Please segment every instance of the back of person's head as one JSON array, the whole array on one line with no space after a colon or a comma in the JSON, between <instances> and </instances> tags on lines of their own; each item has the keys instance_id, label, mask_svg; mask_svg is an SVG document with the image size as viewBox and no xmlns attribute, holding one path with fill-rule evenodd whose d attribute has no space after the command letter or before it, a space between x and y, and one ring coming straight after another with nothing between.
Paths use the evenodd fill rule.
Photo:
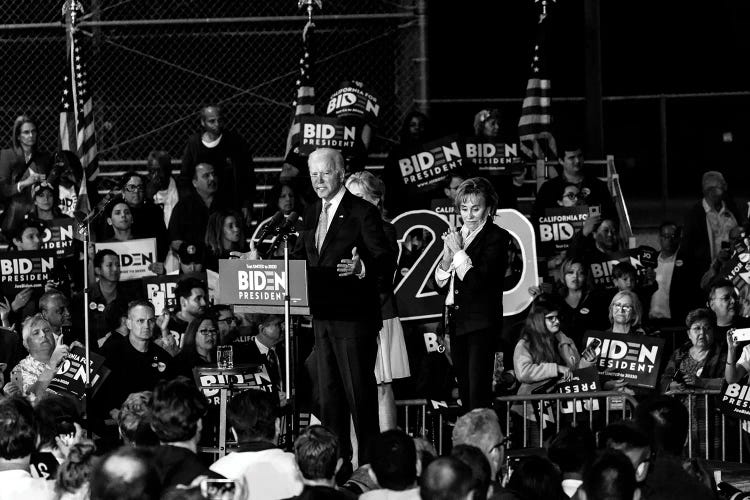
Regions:
<instances>
[{"instance_id":1,"label":"back of person's head","mask_svg":"<svg viewBox=\"0 0 750 500\"><path fill-rule=\"evenodd\" d=\"M486 498L488 490L493 479L491 469L489 462L482 451L475 446L464 444L460 444L453 447L451 451L451 456L458 459L465 464L471 469L473 478L476 484L474 497L478 499L482 499Z\"/></svg>"},{"instance_id":2,"label":"back of person's head","mask_svg":"<svg viewBox=\"0 0 750 500\"><path fill-rule=\"evenodd\" d=\"M673 397L661 395L650 398L639 405L636 410L635 417L636 422L645 430L650 437L652 450L658 454L666 454L676 456L682 456L689 427L689 417L687 409L679 400Z\"/></svg>"},{"instance_id":3,"label":"back of person's head","mask_svg":"<svg viewBox=\"0 0 750 500\"><path fill-rule=\"evenodd\" d=\"M150 426L149 422L150 409L152 398L152 391L140 391L142 392L131 393L123 403L116 416L116 420L120 434L125 444L138 445L140 446L158 444L158 440Z\"/></svg>"},{"instance_id":4,"label":"back of person's head","mask_svg":"<svg viewBox=\"0 0 750 500\"><path fill-rule=\"evenodd\" d=\"M522 459L508 481L507 487L524 500L558 500L564 498L565 494L562 488L562 479L560 474L553 463L546 458L536 455L531 455Z\"/></svg>"},{"instance_id":5,"label":"back of person's head","mask_svg":"<svg viewBox=\"0 0 750 500\"><path fill-rule=\"evenodd\" d=\"M104 317L107 329L111 331L115 330L121 326L123 319L127 318L128 308L128 300L124 298L119 297L114 300L105 306L104 313Z\"/></svg>"},{"instance_id":6,"label":"back of person's head","mask_svg":"<svg viewBox=\"0 0 750 500\"><path fill-rule=\"evenodd\" d=\"M595 436L588 427L581 425L574 427L567 427L561 430L552 441L548 449L548 458L559 467L562 473L581 473L586 465L593 459L596 451L596 443Z\"/></svg>"},{"instance_id":7,"label":"back of person's head","mask_svg":"<svg viewBox=\"0 0 750 500\"><path fill-rule=\"evenodd\" d=\"M297 463L304 478L308 480L332 480L335 475L339 458L339 444L336 435L321 425L314 425L305 429L295 441L294 446L294 452Z\"/></svg>"},{"instance_id":8,"label":"back of person's head","mask_svg":"<svg viewBox=\"0 0 750 500\"><path fill-rule=\"evenodd\" d=\"M438 455L434 445L427 439L420 437L413 438L416 450L417 460L418 465L417 468L417 475L420 476L426 468Z\"/></svg>"},{"instance_id":9,"label":"back of person's head","mask_svg":"<svg viewBox=\"0 0 750 500\"><path fill-rule=\"evenodd\" d=\"M497 474L503 460L503 448L497 445L504 439L497 415L493 409L479 408L471 411L458 418L452 433L452 441L454 446L460 444L468 444L477 447L484 453L490 464L493 475Z\"/></svg>"},{"instance_id":10,"label":"back of person's head","mask_svg":"<svg viewBox=\"0 0 750 500\"><path fill-rule=\"evenodd\" d=\"M420 496L422 500L460 500L467 499L476 488L476 484L470 467L455 457L439 457L430 463L423 474L420 489Z\"/></svg>"},{"instance_id":11,"label":"back of person's head","mask_svg":"<svg viewBox=\"0 0 750 500\"><path fill-rule=\"evenodd\" d=\"M370 465L378 483L381 488L399 491L405 490L414 486L417 477L416 464L416 449L412 438L400 429L394 429L383 432L373 439L370 451Z\"/></svg>"},{"instance_id":12,"label":"back of person's head","mask_svg":"<svg viewBox=\"0 0 750 500\"><path fill-rule=\"evenodd\" d=\"M71 445L70 449L66 458L62 464L58 468L55 486L56 491L61 495L64 493L74 494L89 482L92 470L96 461L96 447L93 441L85 439Z\"/></svg>"},{"instance_id":13,"label":"back of person's head","mask_svg":"<svg viewBox=\"0 0 750 500\"><path fill-rule=\"evenodd\" d=\"M622 452L610 449L602 452L584 472L582 488L584 492L586 500L633 500L637 487L635 472L631 462Z\"/></svg>"},{"instance_id":14,"label":"back of person's head","mask_svg":"<svg viewBox=\"0 0 750 500\"><path fill-rule=\"evenodd\" d=\"M628 262L621 262L612 267L612 279L619 279L628 276L634 279L637 277L637 272L634 266Z\"/></svg>"},{"instance_id":15,"label":"back of person's head","mask_svg":"<svg viewBox=\"0 0 750 500\"><path fill-rule=\"evenodd\" d=\"M123 447L110 453L97 462L91 473L90 486L90 500L155 500L159 498L161 487L159 476L154 465L152 453L146 448Z\"/></svg>"},{"instance_id":16,"label":"back of person's head","mask_svg":"<svg viewBox=\"0 0 750 500\"><path fill-rule=\"evenodd\" d=\"M227 408L228 424L234 429L240 441L250 441L257 440L274 441L277 431L277 420L279 412L279 400L276 393L263 391L255 389L248 389L232 397Z\"/></svg>"},{"instance_id":17,"label":"back of person's head","mask_svg":"<svg viewBox=\"0 0 750 500\"><path fill-rule=\"evenodd\" d=\"M49 446L53 448L57 447L55 438L60 435L69 434L75 431L75 423L81 423L81 419L75 403L72 399L62 396L49 394L51 395L46 395L37 402L34 408L34 418L39 440L38 448Z\"/></svg>"},{"instance_id":18,"label":"back of person's head","mask_svg":"<svg viewBox=\"0 0 750 500\"><path fill-rule=\"evenodd\" d=\"M615 445L624 445L627 449L632 448L642 448L650 445L649 437L640 426L633 421L629 420L622 420L608 424L599 434L599 448L613 447Z\"/></svg>"},{"instance_id":19,"label":"back of person's head","mask_svg":"<svg viewBox=\"0 0 750 500\"><path fill-rule=\"evenodd\" d=\"M0 459L7 460L21 459L30 455L36 448L37 434L34 422L34 416L31 404L26 400L20 397L10 397L8 398L0 398Z\"/></svg>"},{"instance_id":20,"label":"back of person's head","mask_svg":"<svg viewBox=\"0 0 750 500\"><path fill-rule=\"evenodd\" d=\"M153 392L150 417L151 427L160 441L166 443L187 441L196 437L201 419L208 409L208 403L205 397L188 378L181 376L172 380L159 382Z\"/></svg>"}]
</instances>

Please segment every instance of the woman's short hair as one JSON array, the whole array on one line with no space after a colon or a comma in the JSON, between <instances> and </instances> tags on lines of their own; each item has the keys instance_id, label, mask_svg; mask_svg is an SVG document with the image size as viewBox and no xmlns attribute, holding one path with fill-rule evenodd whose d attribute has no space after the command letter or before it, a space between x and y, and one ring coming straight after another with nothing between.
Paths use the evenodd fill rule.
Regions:
<instances>
[{"instance_id":1,"label":"woman's short hair","mask_svg":"<svg viewBox=\"0 0 750 500\"><path fill-rule=\"evenodd\" d=\"M630 298L633 307L631 317L631 326L635 326L640 325L642 318L642 306L638 297L634 292L627 290L623 290L616 293L609 304L609 308L608 317L611 325L614 321L613 314L613 308L615 303L622 298L626 296Z\"/></svg>"},{"instance_id":2,"label":"woman's short hair","mask_svg":"<svg viewBox=\"0 0 750 500\"><path fill-rule=\"evenodd\" d=\"M715 326L715 317L712 311L705 308L697 308L687 313L685 325L688 329L694 324L699 321L706 320L712 328Z\"/></svg>"},{"instance_id":3,"label":"woman's short hair","mask_svg":"<svg viewBox=\"0 0 750 500\"><path fill-rule=\"evenodd\" d=\"M48 320L41 313L37 313L33 315L26 318L23 323L22 328L22 343L24 347L28 349L28 339L31 335L32 331L36 329L39 324L45 324L50 327Z\"/></svg>"},{"instance_id":4,"label":"woman's short hair","mask_svg":"<svg viewBox=\"0 0 750 500\"><path fill-rule=\"evenodd\" d=\"M485 177L473 177L462 182L457 189L455 201L456 208L460 211L460 205L471 198L482 196L486 204L490 209L489 213L491 217L497 208L499 200L497 193L491 183Z\"/></svg>"},{"instance_id":5,"label":"woman's short hair","mask_svg":"<svg viewBox=\"0 0 750 500\"><path fill-rule=\"evenodd\" d=\"M475 115L473 124L475 135L479 136L483 136L483 131L484 123L491 118L496 118L499 122L500 118L499 110L492 108L494 109L484 109L480 111Z\"/></svg>"},{"instance_id":6,"label":"woman's short hair","mask_svg":"<svg viewBox=\"0 0 750 500\"><path fill-rule=\"evenodd\" d=\"M128 206L128 210L130 207L122 196L117 196L110 202L106 205L105 210L105 218L111 218L112 213L117 205L124 204Z\"/></svg>"},{"instance_id":7,"label":"woman's short hair","mask_svg":"<svg viewBox=\"0 0 750 500\"><path fill-rule=\"evenodd\" d=\"M379 200L377 205L380 206L385 195L385 183L369 171L360 171L352 174L347 178L346 183L347 188L351 184L356 184L366 193L370 196Z\"/></svg>"}]
</instances>

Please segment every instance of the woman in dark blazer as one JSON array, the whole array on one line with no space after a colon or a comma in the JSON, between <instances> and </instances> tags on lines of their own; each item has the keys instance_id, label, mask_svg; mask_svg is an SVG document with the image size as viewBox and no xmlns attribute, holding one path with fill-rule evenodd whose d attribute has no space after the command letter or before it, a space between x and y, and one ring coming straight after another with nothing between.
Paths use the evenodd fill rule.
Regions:
<instances>
[{"instance_id":1,"label":"woman in dark blazer","mask_svg":"<svg viewBox=\"0 0 750 500\"><path fill-rule=\"evenodd\" d=\"M498 195L488 180L481 177L464 180L458 189L455 202L464 224L463 228L448 231L443 235L444 249L441 262L435 272L435 281L439 291L446 296L446 330L451 336L451 349L459 387L459 395L466 410L491 405L494 354L502 326L503 312L502 308L503 280L507 265L507 252L508 233L493 223L493 215L498 204Z\"/></svg>"}]
</instances>

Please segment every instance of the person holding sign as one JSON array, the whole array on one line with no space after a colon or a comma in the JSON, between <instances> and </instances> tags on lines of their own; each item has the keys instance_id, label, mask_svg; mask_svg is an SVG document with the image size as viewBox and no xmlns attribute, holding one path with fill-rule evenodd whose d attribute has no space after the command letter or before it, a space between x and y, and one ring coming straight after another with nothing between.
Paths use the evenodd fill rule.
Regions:
<instances>
[{"instance_id":1,"label":"person holding sign","mask_svg":"<svg viewBox=\"0 0 750 500\"><path fill-rule=\"evenodd\" d=\"M557 381L567 381L571 379L573 370L593 365L595 358L594 350L585 350L582 358L572 339L561 331L560 312L560 304L552 295L542 294L535 299L525 323L521 337L514 350L513 363L516 377L521 384L518 390L519 395L530 394L540 391L549 392L553 390ZM530 420L537 418L533 407L527 404L526 418ZM514 405L511 410L523 416L523 405Z\"/></svg>"},{"instance_id":2,"label":"person holding sign","mask_svg":"<svg viewBox=\"0 0 750 500\"><path fill-rule=\"evenodd\" d=\"M640 326L642 315L642 309L640 301L633 291L623 290L616 293L612 299L609 306L609 318L611 327L606 331L626 335L645 335L645 331ZM605 390L616 390L633 393L631 389L627 388L627 380L620 378L601 381Z\"/></svg>"},{"instance_id":3,"label":"person holding sign","mask_svg":"<svg viewBox=\"0 0 750 500\"><path fill-rule=\"evenodd\" d=\"M292 258L307 260L308 266L310 307L313 317L316 360L322 423L337 434L344 449L342 454L345 461L350 458L348 446L350 436L349 423L351 413L359 445L360 463L366 463L370 438L378 433L376 380L373 371L376 362L378 332L382 325L378 285L381 277L392 277L395 271L396 259L387 242L379 212L373 205L349 193L344 186L344 161L341 153L333 149L321 148L311 153L308 160L311 182L320 201L308 206Z\"/></svg>"},{"instance_id":4,"label":"person holding sign","mask_svg":"<svg viewBox=\"0 0 750 500\"><path fill-rule=\"evenodd\" d=\"M459 395L466 410L490 405L492 394L492 378L496 345L502 325L502 305L503 283L507 265L507 245L509 234L492 222L492 218L498 203L497 194L489 181L481 176L465 180L459 187L454 201L465 224L460 230L451 230L443 234L444 247L442 259L435 272L434 278L439 292L446 295L446 333L450 335L453 361L459 384Z\"/></svg>"},{"instance_id":5,"label":"person holding sign","mask_svg":"<svg viewBox=\"0 0 750 500\"><path fill-rule=\"evenodd\" d=\"M69 349L63 342L56 343L49 323L40 312L24 320L22 331L22 338L23 346L28 350L29 355L18 363L11 373L11 380L23 396L33 403L44 394L59 366L68 355Z\"/></svg>"}]
</instances>

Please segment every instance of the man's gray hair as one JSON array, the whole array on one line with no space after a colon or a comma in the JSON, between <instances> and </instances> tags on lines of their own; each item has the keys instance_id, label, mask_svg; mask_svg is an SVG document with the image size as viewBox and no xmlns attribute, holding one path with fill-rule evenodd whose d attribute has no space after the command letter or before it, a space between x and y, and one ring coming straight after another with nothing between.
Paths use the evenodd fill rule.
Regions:
<instances>
[{"instance_id":1,"label":"man's gray hair","mask_svg":"<svg viewBox=\"0 0 750 500\"><path fill-rule=\"evenodd\" d=\"M335 170L343 172L345 171L345 166L343 157L340 151L330 148L319 148L310 153L308 160L308 166L314 161L330 162L333 165Z\"/></svg>"},{"instance_id":2,"label":"man's gray hair","mask_svg":"<svg viewBox=\"0 0 750 500\"><path fill-rule=\"evenodd\" d=\"M452 433L452 441L454 445L462 444L466 444L474 446L480 449L486 455L491 447L496 445L498 440L502 439L502 433L497 415L495 411L487 408L478 408L469 412L462 416L457 420Z\"/></svg>"}]
</instances>

